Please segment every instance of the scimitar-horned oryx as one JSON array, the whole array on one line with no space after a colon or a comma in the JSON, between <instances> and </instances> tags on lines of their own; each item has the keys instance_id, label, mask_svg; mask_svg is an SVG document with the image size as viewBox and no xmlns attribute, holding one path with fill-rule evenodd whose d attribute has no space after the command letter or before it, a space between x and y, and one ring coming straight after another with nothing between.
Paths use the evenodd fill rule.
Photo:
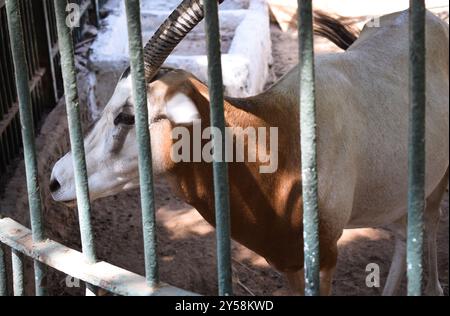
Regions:
<instances>
[{"instance_id":1,"label":"scimitar-horned oryx","mask_svg":"<svg viewBox=\"0 0 450 316\"><path fill-rule=\"evenodd\" d=\"M405 11L382 16L379 28L365 27L357 39L337 21L323 16L316 21L323 34L347 50L343 52L316 56L316 79L319 193L320 218L321 294L329 294L338 254L337 242L345 228L391 226L396 236L394 256L383 294L394 294L405 272L405 242L407 210L407 154L409 99L408 79L409 13ZM294 292L301 294L304 286L303 268L302 205L299 134L299 68L295 67L268 90L257 96L242 99L226 98L225 105L226 126L242 127L234 136L243 138L247 127L278 127L278 170L273 173L259 173L262 162L230 162L229 169L232 237L265 258L271 264L286 275ZM189 73L178 69L164 74L158 71L166 58L180 41L204 16L200 0L185 0L171 15L145 47L145 61L148 90L149 127L152 141L154 173L169 178L173 188L186 202L195 207L210 224L215 225L212 163L174 162L171 158L171 149L176 140L171 137L173 129L180 126L192 128L194 120L201 118L204 128L209 127L210 117L208 87ZM449 100L448 25L427 11L426 20L426 47L427 53L426 80L426 194L425 233L428 238L429 294L443 294L438 279L436 241L440 204L448 182L449 150ZM138 186L137 145L134 124L134 110L130 72L125 71L101 117L84 139L91 200L118 193ZM56 162L52 173L50 190L56 201L68 202L76 200L71 152Z\"/></svg>"}]
</instances>

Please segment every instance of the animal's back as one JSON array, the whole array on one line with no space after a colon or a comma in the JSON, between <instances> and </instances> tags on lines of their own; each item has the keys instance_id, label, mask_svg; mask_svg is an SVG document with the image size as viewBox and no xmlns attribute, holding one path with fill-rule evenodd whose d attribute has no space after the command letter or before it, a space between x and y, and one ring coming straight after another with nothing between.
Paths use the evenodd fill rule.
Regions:
<instances>
[{"instance_id":1,"label":"animal's back","mask_svg":"<svg viewBox=\"0 0 450 316\"><path fill-rule=\"evenodd\" d=\"M384 225L402 217L406 213L409 118L409 40L408 11L382 16L380 28L365 28L356 42L344 53L321 55L316 56L316 88L318 151L319 195L323 217L334 217L335 222L346 223L348 227L364 227ZM426 192L430 194L443 177L449 162L448 151L449 112L448 101L448 25L428 11L427 16L427 183ZM265 95L258 100L262 103L276 99L278 113L284 112L288 115L265 115L265 119L275 126L289 127L289 131L284 134L285 127L280 132L280 137L290 143L289 148L298 148L299 90L298 80L300 68L296 67L271 89L269 98ZM293 173L299 172L300 158L295 156L288 161Z\"/></svg>"},{"instance_id":2,"label":"animal's back","mask_svg":"<svg viewBox=\"0 0 450 316\"><path fill-rule=\"evenodd\" d=\"M345 158L336 162L330 161L330 157L321 157L325 177L333 167L348 170L348 179L354 179L354 183L348 180L341 185L354 184L352 213L348 226L352 227L384 225L401 217L406 213L409 116L409 24L408 11L387 15L381 19L379 28L364 29L360 38L346 53L318 58L317 84L318 88L318 117L327 122L321 128L319 120L319 155L329 155L328 147L330 142L337 142L341 148L335 148L338 157ZM442 179L449 164L449 146L448 135L449 129L448 84L448 25L428 12L426 19L427 32L426 36L427 54L426 90L427 96L426 142L427 148L426 195L430 194ZM339 189L347 194L353 193L345 189ZM321 134L324 138L322 143Z\"/></svg>"}]
</instances>

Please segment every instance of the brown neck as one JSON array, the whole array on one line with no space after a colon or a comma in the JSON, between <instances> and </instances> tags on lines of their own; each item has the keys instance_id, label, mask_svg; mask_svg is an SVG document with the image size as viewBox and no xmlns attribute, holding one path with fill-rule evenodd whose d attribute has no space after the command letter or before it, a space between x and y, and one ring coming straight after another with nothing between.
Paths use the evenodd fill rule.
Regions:
<instances>
[{"instance_id":1,"label":"brown neck","mask_svg":"<svg viewBox=\"0 0 450 316\"><path fill-rule=\"evenodd\" d=\"M279 154L279 164L276 177L272 174L261 174L260 169L261 162L232 162L228 163L231 216L231 230L233 238L266 258L283 270L292 268L302 261L292 247L301 241L298 232L301 228L301 197L299 172L290 173L292 163L300 165L294 157L285 161ZM279 127L279 144L280 150L290 151L291 147L289 137L295 139L298 134L295 130L290 130L289 122L296 119L288 116L281 108L286 105L276 93L270 91L262 95L245 99L239 99L227 98L224 105L226 125L234 127ZM183 162L176 164L172 172L174 183L180 191L184 200L191 205L195 207L210 224L215 225L213 175L212 163L200 162ZM198 81L193 79L191 81L194 87L191 97L198 107L202 121L202 129L210 125L209 97L207 87ZM283 237L291 243L281 246L272 236L276 235ZM277 258L285 257L285 262L276 263ZM280 102L268 103L268 100L279 100ZM272 93L271 98L267 98L267 93ZM245 149L249 143L245 142Z\"/></svg>"}]
</instances>

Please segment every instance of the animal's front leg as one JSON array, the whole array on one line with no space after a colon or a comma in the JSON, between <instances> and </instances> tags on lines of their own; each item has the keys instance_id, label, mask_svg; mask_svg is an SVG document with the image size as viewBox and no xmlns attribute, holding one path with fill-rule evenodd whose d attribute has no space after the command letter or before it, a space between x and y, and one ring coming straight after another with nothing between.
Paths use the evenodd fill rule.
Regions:
<instances>
[{"instance_id":1,"label":"animal's front leg","mask_svg":"<svg viewBox=\"0 0 450 316\"><path fill-rule=\"evenodd\" d=\"M334 265L334 267L323 269L320 272L320 295L323 296L330 296L332 291L332 282L336 268Z\"/></svg>"},{"instance_id":2,"label":"animal's front leg","mask_svg":"<svg viewBox=\"0 0 450 316\"><path fill-rule=\"evenodd\" d=\"M303 296L305 287L304 274L304 268L296 272L285 273L286 277L288 281L291 292L292 295L297 296ZM331 268L323 269L320 272L320 296L327 296L331 295L332 286L332 282L335 270L335 266Z\"/></svg>"},{"instance_id":3,"label":"animal's front leg","mask_svg":"<svg viewBox=\"0 0 450 316\"><path fill-rule=\"evenodd\" d=\"M337 257L337 242L330 243L323 239L321 241L321 257L320 280L320 296L327 296L331 295L332 287L332 283L334 275L336 269ZM285 275L288 281L291 291L292 295L303 296L305 292L305 285L304 268L295 272L286 272Z\"/></svg>"},{"instance_id":4,"label":"animal's front leg","mask_svg":"<svg viewBox=\"0 0 450 316\"><path fill-rule=\"evenodd\" d=\"M291 295L296 296L303 296L305 292L305 284L304 269L295 272L291 272L285 273L291 291ZM327 296L331 295L332 283L335 271L335 266L332 267L322 268L320 272L320 296Z\"/></svg>"},{"instance_id":5,"label":"animal's front leg","mask_svg":"<svg viewBox=\"0 0 450 316\"><path fill-rule=\"evenodd\" d=\"M296 296L303 296L304 294L305 285L304 278L304 269L294 272L289 272L285 273L285 275L288 281L289 286L291 291L291 295Z\"/></svg>"}]
</instances>

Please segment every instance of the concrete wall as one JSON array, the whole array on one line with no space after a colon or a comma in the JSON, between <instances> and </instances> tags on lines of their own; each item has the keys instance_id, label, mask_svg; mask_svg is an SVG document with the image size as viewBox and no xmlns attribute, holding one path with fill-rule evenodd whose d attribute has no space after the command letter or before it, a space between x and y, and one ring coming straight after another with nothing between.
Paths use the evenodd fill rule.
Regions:
<instances>
[{"instance_id":1,"label":"concrete wall","mask_svg":"<svg viewBox=\"0 0 450 316\"><path fill-rule=\"evenodd\" d=\"M224 2L220 9L221 33L224 85L226 94L235 97L243 97L253 95L261 92L270 77L269 67L272 62L270 27L268 7L265 0L253 0L247 1L233 0ZM111 0L107 5L111 12L104 22L103 30L99 34L93 45L90 60L92 67L97 72L97 97L100 107L104 106L113 92L113 88L121 73L128 64L128 42L126 28L126 18L123 3L116 0ZM207 82L207 64L204 26L202 22L185 39L168 59L166 64L171 67L184 69L191 72L203 81ZM147 1L142 3L142 12L143 38L146 42L179 1ZM255 25L259 27L255 33Z\"/></svg>"}]
</instances>

